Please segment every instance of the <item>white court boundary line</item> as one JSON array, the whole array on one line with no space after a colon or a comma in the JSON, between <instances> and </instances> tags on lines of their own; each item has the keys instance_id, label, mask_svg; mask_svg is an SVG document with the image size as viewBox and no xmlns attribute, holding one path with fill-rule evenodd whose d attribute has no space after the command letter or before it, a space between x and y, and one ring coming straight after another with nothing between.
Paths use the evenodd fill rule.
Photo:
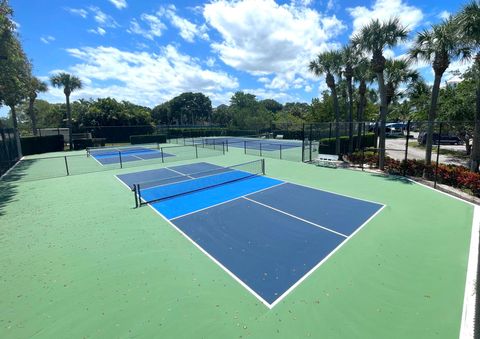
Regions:
<instances>
[{"instance_id":1,"label":"white court boundary line","mask_svg":"<svg viewBox=\"0 0 480 339\"><path fill-rule=\"evenodd\" d=\"M18 159L16 163L1 176L0 179L1 180L13 170L25 157L26 156L23 156L19 159Z\"/></svg>"},{"instance_id":2,"label":"white court boundary line","mask_svg":"<svg viewBox=\"0 0 480 339\"><path fill-rule=\"evenodd\" d=\"M181 174L179 175L184 176L191 178L191 179L195 179L196 178L189 175L183 173L175 170L171 168L167 167L164 168L168 170L169 170L177 174Z\"/></svg>"},{"instance_id":3,"label":"white court boundary line","mask_svg":"<svg viewBox=\"0 0 480 339\"><path fill-rule=\"evenodd\" d=\"M477 273L479 240L480 230L480 206L475 206L473 219L469 253L466 279L461 324L459 338L462 339L473 338L474 336L475 308L477 295L476 290L476 283Z\"/></svg>"},{"instance_id":4,"label":"white court boundary line","mask_svg":"<svg viewBox=\"0 0 480 339\"><path fill-rule=\"evenodd\" d=\"M244 199L254 203L262 206L266 208L271 209L279 213L286 215L290 217L309 224L324 230L335 234L344 238L347 238L348 236L340 232L335 231L331 229L312 222L302 218L286 212L268 205L257 201L246 197L245 195L243 198Z\"/></svg>"},{"instance_id":5,"label":"white court boundary line","mask_svg":"<svg viewBox=\"0 0 480 339\"><path fill-rule=\"evenodd\" d=\"M374 203L382 206L350 235L348 236L334 249L316 265L298 280L272 303L270 304L233 273L210 254L173 223L174 220L193 214L240 199L245 199L257 203L245 197L289 183L279 179L271 178L282 182L276 185L260 190L232 199L198 210L170 219L167 218L154 208L151 203L147 205L164 220L169 224L189 241L211 260L260 301L269 309L272 309L314 272L317 269L324 263L353 237L367 224L381 212L387 205L375 202ZM132 189L117 177L130 191ZM299 185L309 188L316 189L314 188L303 185ZM303 220L302 221L312 224L313 223ZM351 198L357 200L363 200L361 199ZM287 212L281 212L285 214ZM322 226L321 229L325 229ZM345 237L345 235L340 236Z\"/></svg>"}]
</instances>

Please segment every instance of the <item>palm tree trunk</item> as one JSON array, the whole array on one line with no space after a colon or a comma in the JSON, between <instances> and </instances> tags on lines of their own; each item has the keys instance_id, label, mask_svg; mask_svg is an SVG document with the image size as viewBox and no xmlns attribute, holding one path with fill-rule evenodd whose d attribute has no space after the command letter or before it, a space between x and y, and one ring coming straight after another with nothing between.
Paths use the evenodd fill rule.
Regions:
<instances>
[{"instance_id":1,"label":"palm tree trunk","mask_svg":"<svg viewBox=\"0 0 480 339\"><path fill-rule=\"evenodd\" d=\"M386 118L388 109L386 88L385 84L383 71L378 73L377 72L377 77L381 102L380 111L380 125L379 148L379 169L384 171L385 163L385 142Z\"/></svg>"},{"instance_id":2,"label":"palm tree trunk","mask_svg":"<svg viewBox=\"0 0 480 339\"><path fill-rule=\"evenodd\" d=\"M333 99L333 103L335 115L335 153L336 155L340 155L340 112L338 99L335 84L332 88L331 86L331 91Z\"/></svg>"},{"instance_id":3,"label":"palm tree trunk","mask_svg":"<svg viewBox=\"0 0 480 339\"><path fill-rule=\"evenodd\" d=\"M14 131L17 147L17 153L19 158L23 157L22 152L20 136L18 129L18 125L16 111L14 104L11 106L10 106Z\"/></svg>"},{"instance_id":4,"label":"palm tree trunk","mask_svg":"<svg viewBox=\"0 0 480 339\"><path fill-rule=\"evenodd\" d=\"M34 110L34 106L35 98L31 97L30 99L29 97L29 115L31 120L32 126L32 131L34 136L37 136L36 120L36 116Z\"/></svg>"},{"instance_id":5,"label":"palm tree trunk","mask_svg":"<svg viewBox=\"0 0 480 339\"><path fill-rule=\"evenodd\" d=\"M70 100L69 95L66 95L66 99L67 117L67 127L69 130L69 146L70 150L73 150L72 130L72 124L71 113Z\"/></svg>"},{"instance_id":6,"label":"palm tree trunk","mask_svg":"<svg viewBox=\"0 0 480 339\"><path fill-rule=\"evenodd\" d=\"M348 152L351 154L353 151L354 144L353 139L353 91L352 80L350 77L348 80L347 78L348 92L348 109L349 119L348 117L349 125L349 139Z\"/></svg>"},{"instance_id":7,"label":"palm tree trunk","mask_svg":"<svg viewBox=\"0 0 480 339\"><path fill-rule=\"evenodd\" d=\"M472 148L471 157L471 162L470 167L471 171L479 173L480 159L480 74L477 74L476 79L476 100L475 123ZM477 67L477 72L480 72L480 64Z\"/></svg>"},{"instance_id":8,"label":"palm tree trunk","mask_svg":"<svg viewBox=\"0 0 480 339\"><path fill-rule=\"evenodd\" d=\"M362 134L362 125L364 112L366 104L366 99L365 94L360 94L359 106L357 112L358 129L357 134L357 148L360 149Z\"/></svg>"},{"instance_id":9,"label":"palm tree trunk","mask_svg":"<svg viewBox=\"0 0 480 339\"><path fill-rule=\"evenodd\" d=\"M434 121L435 123L436 115L437 103L438 99L440 86L441 82L442 74L435 74L434 84L432 90L431 103L428 116L427 134L426 143L425 164L430 166L431 162L431 157L433 145ZM424 174L425 179L428 173L425 169Z\"/></svg>"}]
</instances>

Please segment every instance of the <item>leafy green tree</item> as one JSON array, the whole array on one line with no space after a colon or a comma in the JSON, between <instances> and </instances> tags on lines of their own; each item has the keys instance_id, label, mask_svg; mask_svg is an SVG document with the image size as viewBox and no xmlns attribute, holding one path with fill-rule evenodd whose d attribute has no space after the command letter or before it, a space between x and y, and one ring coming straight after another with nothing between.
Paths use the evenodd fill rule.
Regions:
<instances>
[{"instance_id":1,"label":"leafy green tree","mask_svg":"<svg viewBox=\"0 0 480 339\"><path fill-rule=\"evenodd\" d=\"M325 74L325 81L331 92L333 100L333 106L335 114L335 134L336 142L335 153L340 156L340 109L334 75L338 75L341 73L342 55L340 51L328 51L318 55L316 59L310 62L309 67L310 72L318 76Z\"/></svg>"},{"instance_id":2,"label":"leafy green tree","mask_svg":"<svg viewBox=\"0 0 480 339\"><path fill-rule=\"evenodd\" d=\"M28 94L29 104L28 115L31 120L32 128L33 135L37 136L37 124L36 115L35 111L34 106L35 101L38 95L38 93L42 93L48 91L48 87L46 83L40 80L36 77L32 76L28 84Z\"/></svg>"},{"instance_id":3,"label":"leafy green tree","mask_svg":"<svg viewBox=\"0 0 480 339\"><path fill-rule=\"evenodd\" d=\"M171 113L169 101L156 106L152 109L152 117L154 121L158 124L165 124L169 125L173 123L171 119Z\"/></svg>"},{"instance_id":4,"label":"leafy green tree","mask_svg":"<svg viewBox=\"0 0 480 339\"><path fill-rule=\"evenodd\" d=\"M60 72L50 78L50 83L51 81L52 86L59 88L63 88L64 93L66 98L67 118L67 126L69 129L69 140L70 150L74 149L73 148L72 139L72 118L70 100L70 96L72 92L83 87L82 81L77 77L64 72Z\"/></svg>"},{"instance_id":5,"label":"leafy green tree","mask_svg":"<svg viewBox=\"0 0 480 339\"><path fill-rule=\"evenodd\" d=\"M232 125L241 129L254 129L259 130L263 128L269 127L273 119L273 115L261 104L256 100L256 96L252 94L241 92L236 92L230 100L230 105L229 110L232 116Z\"/></svg>"},{"instance_id":6,"label":"leafy green tree","mask_svg":"<svg viewBox=\"0 0 480 339\"><path fill-rule=\"evenodd\" d=\"M232 122L232 118L230 110L228 105L223 104L213 109L212 118L212 123L217 124L223 126L231 126Z\"/></svg>"},{"instance_id":7,"label":"leafy green tree","mask_svg":"<svg viewBox=\"0 0 480 339\"><path fill-rule=\"evenodd\" d=\"M379 157L379 168L383 171L385 164L385 143L386 119L388 111L387 96L387 90L385 84L384 73L386 60L383 54L384 50L389 47L391 48L397 45L401 41L407 40L408 30L401 25L398 18L394 18L382 23L378 20L373 20L361 29L360 33L355 36L352 40L353 45L363 51L372 53L371 66L372 71L376 74L380 97L380 126Z\"/></svg>"},{"instance_id":8,"label":"leafy green tree","mask_svg":"<svg viewBox=\"0 0 480 339\"><path fill-rule=\"evenodd\" d=\"M21 147L16 110L16 106L28 96L28 84L31 74L31 66L23 50L20 42L15 31L15 25L11 17L12 11L8 4L8 1L4 0L0 4L0 57L1 55L0 64L0 103L9 107L11 111L12 125L15 130L15 134L19 156L22 156Z\"/></svg>"},{"instance_id":9,"label":"leafy green tree","mask_svg":"<svg viewBox=\"0 0 480 339\"><path fill-rule=\"evenodd\" d=\"M475 124L470 169L475 172L479 172L480 162L480 2L477 0L472 0L471 2L464 6L460 13L456 16L455 21L458 26L459 34L462 40L469 48L472 55L475 55L472 70L475 79L476 87L476 97L475 120Z\"/></svg>"},{"instance_id":10,"label":"leafy green tree","mask_svg":"<svg viewBox=\"0 0 480 339\"><path fill-rule=\"evenodd\" d=\"M205 123L211 120L212 106L210 99L202 93L185 92L169 101L169 105L172 118L181 124L190 124L194 125L198 123Z\"/></svg>"},{"instance_id":11,"label":"leafy green tree","mask_svg":"<svg viewBox=\"0 0 480 339\"><path fill-rule=\"evenodd\" d=\"M274 114L275 114L281 111L283 107L283 105L275 100L271 99L265 99L260 101L260 105L261 103L266 109Z\"/></svg>"},{"instance_id":12,"label":"leafy green tree","mask_svg":"<svg viewBox=\"0 0 480 339\"><path fill-rule=\"evenodd\" d=\"M437 114L437 104L442 76L449 66L451 61L459 57L464 58L469 57L469 51L463 45L458 38L456 23L452 19L448 19L437 25L433 25L430 30L425 30L417 34L414 44L409 53L411 59L424 61L431 63L435 75L431 98L431 102L428 117L426 148L425 163L430 165L433 143L434 122Z\"/></svg>"}]
</instances>

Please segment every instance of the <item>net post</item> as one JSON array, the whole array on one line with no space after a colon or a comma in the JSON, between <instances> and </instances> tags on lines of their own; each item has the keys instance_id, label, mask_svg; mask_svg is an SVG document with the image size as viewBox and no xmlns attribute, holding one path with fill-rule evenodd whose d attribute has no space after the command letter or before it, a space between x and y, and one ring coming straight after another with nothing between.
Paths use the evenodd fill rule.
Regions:
<instances>
[{"instance_id":1,"label":"net post","mask_svg":"<svg viewBox=\"0 0 480 339\"><path fill-rule=\"evenodd\" d=\"M225 143L226 143L226 151L228 152L229 151L229 147L228 138Z\"/></svg>"},{"instance_id":2,"label":"net post","mask_svg":"<svg viewBox=\"0 0 480 339\"><path fill-rule=\"evenodd\" d=\"M141 192L140 184L137 184L136 186L138 203L139 207L143 206L142 205Z\"/></svg>"},{"instance_id":3,"label":"net post","mask_svg":"<svg viewBox=\"0 0 480 339\"><path fill-rule=\"evenodd\" d=\"M222 150L224 156L225 154L225 142L222 142Z\"/></svg>"},{"instance_id":4,"label":"net post","mask_svg":"<svg viewBox=\"0 0 480 339\"><path fill-rule=\"evenodd\" d=\"M140 207L138 205L137 187L135 183L133 186L132 192L133 190L135 202L135 208L136 208Z\"/></svg>"},{"instance_id":5,"label":"net post","mask_svg":"<svg viewBox=\"0 0 480 339\"><path fill-rule=\"evenodd\" d=\"M265 159L263 159L261 160L262 168L262 174L265 175Z\"/></svg>"},{"instance_id":6,"label":"net post","mask_svg":"<svg viewBox=\"0 0 480 339\"><path fill-rule=\"evenodd\" d=\"M121 151L117 152L119 153L119 158L120 168L123 168L122 158L121 153Z\"/></svg>"},{"instance_id":7,"label":"net post","mask_svg":"<svg viewBox=\"0 0 480 339\"><path fill-rule=\"evenodd\" d=\"M259 155L262 156L262 144L260 141L259 146Z\"/></svg>"},{"instance_id":8,"label":"net post","mask_svg":"<svg viewBox=\"0 0 480 339\"><path fill-rule=\"evenodd\" d=\"M87 157L91 156L90 155L90 149L91 148L87 147L86 148Z\"/></svg>"},{"instance_id":9,"label":"net post","mask_svg":"<svg viewBox=\"0 0 480 339\"><path fill-rule=\"evenodd\" d=\"M244 141L244 154L247 154L247 149L246 145L247 141Z\"/></svg>"},{"instance_id":10,"label":"net post","mask_svg":"<svg viewBox=\"0 0 480 339\"><path fill-rule=\"evenodd\" d=\"M194 145L195 147L195 151L196 159L198 159L198 148L196 144Z\"/></svg>"},{"instance_id":11,"label":"net post","mask_svg":"<svg viewBox=\"0 0 480 339\"><path fill-rule=\"evenodd\" d=\"M69 169L68 165L67 156L64 156L66 171L68 177L69 175Z\"/></svg>"},{"instance_id":12,"label":"net post","mask_svg":"<svg viewBox=\"0 0 480 339\"><path fill-rule=\"evenodd\" d=\"M280 144L279 147L280 157L278 158L282 159L282 144Z\"/></svg>"},{"instance_id":13,"label":"net post","mask_svg":"<svg viewBox=\"0 0 480 339\"><path fill-rule=\"evenodd\" d=\"M216 150L216 141L217 140L213 139L213 149Z\"/></svg>"},{"instance_id":14,"label":"net post","mask_svg":"<svg viewBox=\"0 0 480 339\"><path fill-rule=\"evenodd\" d=\"M160 148L161 156L162 163L164 163L164 157L163 148L164 147Z\"/></svg>"}]
</instances>

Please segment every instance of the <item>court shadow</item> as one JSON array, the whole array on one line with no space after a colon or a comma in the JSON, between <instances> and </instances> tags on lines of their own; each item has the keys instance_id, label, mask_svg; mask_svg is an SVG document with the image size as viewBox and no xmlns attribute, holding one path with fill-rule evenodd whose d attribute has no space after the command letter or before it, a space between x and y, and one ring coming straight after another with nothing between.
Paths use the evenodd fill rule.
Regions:
<instances>
[{"instance_id":1,"label":"court shadow","mask_svg":"<svg viewBox=\"0 0 480 339\"><path fill-rule=\"evenodd\" d=\"M372 174L372 176L377 177L390 181L399 182L403 184L411 185L415 184L412 181L405 177L397 175L385 174Z\"/></svg>"},{"instance_id":2,"label":"court shadow","mask_svg":"<svg viewBox=\"0 0 480 339\"><path fill-rule=\"evenodd\" d=\"M17 193L16 186L16 185L10 182L7 182L2 180L1 182L0 180L0 217L4 215L5 213L5 208L10 202L14 201L16 193Z\"/></svg>"}]
</instances>

